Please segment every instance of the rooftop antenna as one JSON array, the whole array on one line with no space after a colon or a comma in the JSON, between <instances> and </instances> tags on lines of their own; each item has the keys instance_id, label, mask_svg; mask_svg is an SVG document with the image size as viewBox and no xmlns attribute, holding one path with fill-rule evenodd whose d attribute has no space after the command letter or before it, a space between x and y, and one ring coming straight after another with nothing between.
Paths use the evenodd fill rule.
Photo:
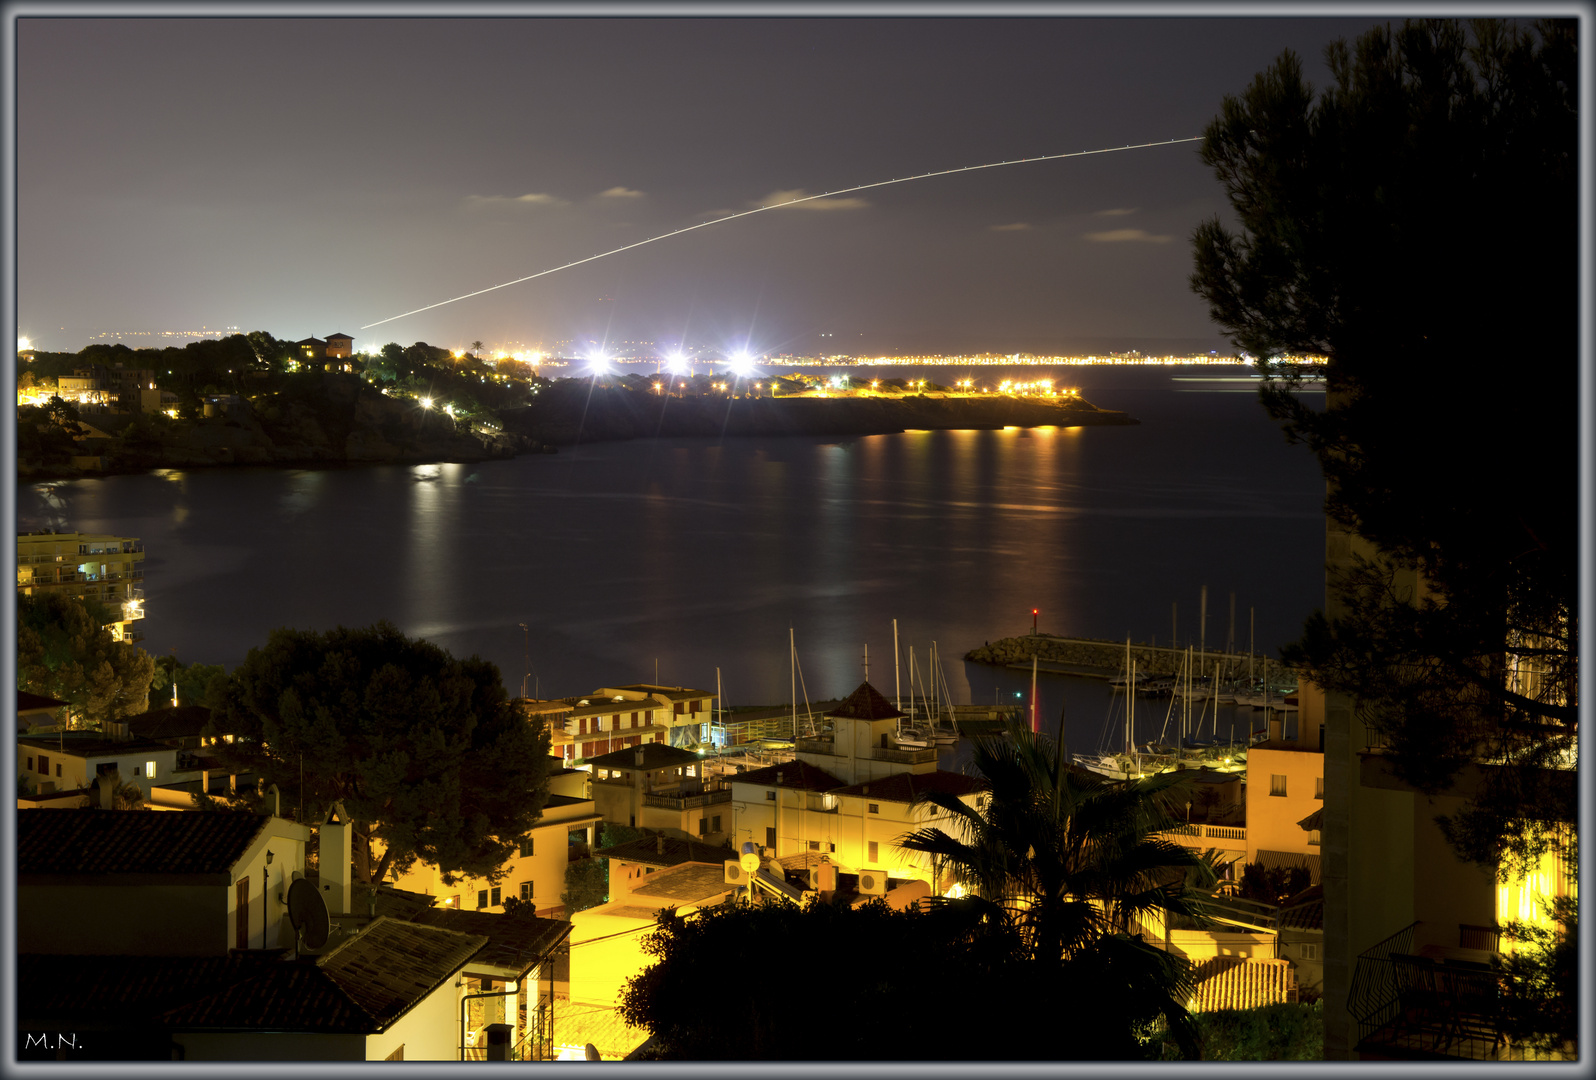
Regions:
<instances>
[{"instance_id":1,"label":"rooftop antenna","mask_svg":"<svg viewBox=\"0 0 1596 1080\"><path fill-rule=\"evenodd\" d=\"M869 667L868 646L867 642L864 646L863 666L864 668L864 681L869 682Z\"/></svg>"}]
</instances>

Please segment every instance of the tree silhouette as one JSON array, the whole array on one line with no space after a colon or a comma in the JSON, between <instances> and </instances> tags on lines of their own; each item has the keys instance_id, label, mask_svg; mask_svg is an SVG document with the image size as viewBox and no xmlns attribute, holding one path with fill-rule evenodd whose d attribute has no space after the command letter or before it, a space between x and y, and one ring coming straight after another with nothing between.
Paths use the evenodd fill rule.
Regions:
<instances>
[{"instance_id":1,"label":"tree silhouette","mask_svg":"<svg viewBox=\"0 0 1596 1080\"><path fill-rule=\"evenodd\" d=\"M1315 95L1289 51L1224 106L1206 131L1201 154L1225 186L1240 230L1209 220L1196 229L1194 286L1229 337L1275 379L1263 401L1289 437L1314 451L1329 483L1326 512L1342 528L1372 541L1382 555L1328 582L1347 614L1334 622L1315 614L1288 659L1322 687L1356 697L1360 718L1382 734L1397 774L1429 793L1445 789L1466 763L1496 763L1481 794L1443 824L1458 854L1492 868L1526 867L1551 843L1546 820L1574 820L1573 783L1561 783L1575 742L1578 639L1578 229L1577 54L1573 23L1540 22L1533 31L1500 22L1421 21L1377 29L1326 50L1334 85ZM1294 372L1281 358L1307 352L1326 356L1327 408L1318 411L1293 392ZM1536 373L1504 393L1495 374L1509 363ZM1415 594L1402 573L1416 570L1429 595Z\"/></svg>"}]
</instances>

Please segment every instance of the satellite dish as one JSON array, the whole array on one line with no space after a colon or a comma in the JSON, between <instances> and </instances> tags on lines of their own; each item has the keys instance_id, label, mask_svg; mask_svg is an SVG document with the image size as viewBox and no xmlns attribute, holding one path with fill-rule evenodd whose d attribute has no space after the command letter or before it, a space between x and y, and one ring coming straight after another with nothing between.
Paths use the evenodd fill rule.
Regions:
<instances>
[{"instance_id":1,"label":"satellite dish","mask_svg":"<svg viewBox=\"0 0 1596 1080\"><path fill-rule=\"evenodd\" d=\"M288 912L291 923L298 933L300 945L306 949L314 950L326 945L330 931L330 918L326 904L317 888L306 879L300 878L293 881L288 892Z\"/></svg>"},{"instance_id":2,"label":"satellite dish","mask_svg":"<svg viewBox=\"0 0 1596 1080\"><path fill-rule=\"evenodd\" d=\"M590 1061L598 1061L602 1060L600 1053L592 1042L585 1044L584 1053L585 1060Z\"/></svg>"}]
</instances>

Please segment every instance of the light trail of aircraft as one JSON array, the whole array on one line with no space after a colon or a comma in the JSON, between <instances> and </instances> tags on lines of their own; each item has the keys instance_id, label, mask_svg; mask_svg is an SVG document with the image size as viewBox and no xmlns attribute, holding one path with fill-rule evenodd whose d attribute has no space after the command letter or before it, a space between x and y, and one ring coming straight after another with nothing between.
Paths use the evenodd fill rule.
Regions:
<instances>
[{"instance_id":1,"label":"light trail of aircraft","mask_svg":"<svg viewBox=\"0 0 1596 1080\"><path fill-rule=\"evenodd\" d=\"M751 215L798 204L911 181L1012 165L1104 154L1200 141L1200 136L1116 147L1054 154L934 171L907 177L869 183L761 206L678 229L515 279L421 307L359 327L364 330L420 313L532 280L679 235Z\"/></svg>"}]
</instances>

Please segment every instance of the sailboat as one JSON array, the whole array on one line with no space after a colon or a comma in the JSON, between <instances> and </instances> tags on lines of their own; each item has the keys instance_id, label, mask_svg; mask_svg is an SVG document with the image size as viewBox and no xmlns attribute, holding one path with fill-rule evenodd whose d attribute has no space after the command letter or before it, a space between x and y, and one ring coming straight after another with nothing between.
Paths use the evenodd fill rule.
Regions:
<instances>
[{"instance_id":1,"label":"sailboat","mask_svg":"<svg viewBox=\"0 0 1596 1080\"><path fill-rule=\"evenodd\" d=\"M1124 677L1120 684L1128 690L1125 696L1125 721L1123 750L1119 753L1101 753L1095 758L1077 759L1077 763L1092 771L1116 780L1132 779L1142 773L1140 755L1134 741L1134 715L1136 676L1135 661L1131 651L1131 642L1127 637Z\"/></svg>"}]
</instances>

